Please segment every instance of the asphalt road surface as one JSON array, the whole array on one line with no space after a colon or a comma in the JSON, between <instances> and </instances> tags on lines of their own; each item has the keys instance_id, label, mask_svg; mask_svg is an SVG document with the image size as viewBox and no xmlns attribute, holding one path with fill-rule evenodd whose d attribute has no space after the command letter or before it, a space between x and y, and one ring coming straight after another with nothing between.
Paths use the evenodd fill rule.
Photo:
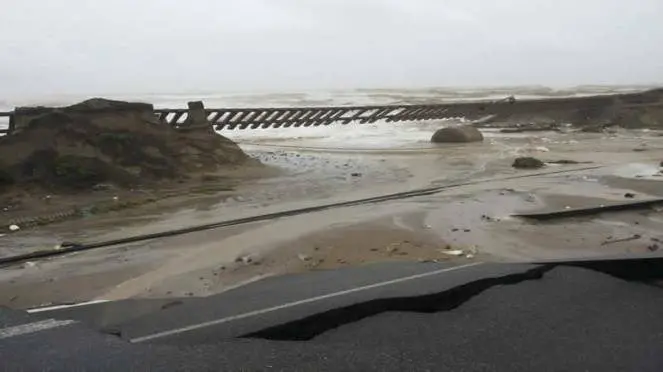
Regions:
<instances>
[{"instance_id":1,"label":"asphalt road surface","mask_svg":"<svg viewBox=\"0 0 663 372\"><path fill-rule=\"evenodd\" d=\"M118 371L207 371L580 371L663 371L663 259L655 258L596 261L523 264L494 264L474 263L440 264L396 263L271 278L208 298L118 301L29 312L7 309L0 309L0 361L3 371Z\"/></svg>"}]
</instances>

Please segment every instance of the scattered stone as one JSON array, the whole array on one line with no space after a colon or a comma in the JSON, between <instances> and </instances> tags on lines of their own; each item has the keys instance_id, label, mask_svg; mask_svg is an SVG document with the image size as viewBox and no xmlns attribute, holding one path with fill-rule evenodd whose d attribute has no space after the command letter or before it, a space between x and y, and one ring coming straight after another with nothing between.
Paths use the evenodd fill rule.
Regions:
<instances>
[{"instance_id":1,"label":"scattered stone","mask_svg":"<svg viewBox=\"0 0 663 372\"><path fill-rule=\"evenodd\" d=\"M397 243L393 243L386 247L386 249L387 253L392 254L398 251L399 249L399 247Z\"/></svg>"},{"instance_id":2,"label":"scattered stone","mask_svg":"<svg viewBox=\"0 0 663 372\"><path fill-rule=\"evenodd\" d=\"M307 262L311 261L312 257L308 255L299 253L301 254L298 254L298 259L303 262Z\"/></svg>"},{"instance_id":3,"label":"scattered stone","mask_svg":"<svg viewBox=\"0 0 663 372\"><path fill-rule=\"evenodd\" d=\"M461 229L457 228L452 228L451 231L453 232L457 232Z\"/></svg>"},{"instance_id":4,"label":"scattered stone","mask_svg":"<svg viewBox=\"0 0 663 372\"><path fill-rule=\"evenodd\" d=\"M538 159L531 157L519 157L514 160L512 167L518 169L538 169L544 167L545 163Z\"/></svg>"},{"instance_id":5,"label":"scattered stone","mask_svg":"<svg viewBox=\"0 0 663 372\"><path fill-rule=\"evenodd\" d=\"M341 264L346 264L347 262L346 260L342 259L338 259L337 262Z\"/></svg>"},{"instance_id":6,"label":"scattered stone","mask_svg":"<svg viewBox=\"0 0 663 372\"><path fill-rule=\"evenodd\" d=\"M363 175L360 173L352 173L351 176L354 177L360 177Z\"/></svg>"},{"instance_id":7,"label":"scattered stone","mask_svg":"<svg viewBox=\"0 0 663 372\"><path fill-rule=\"evenodd\" d=\"M467 233L472 231L470 230L472 229L464 229L463 231Z\"/></svg>"},{"instance_id":8,"label":"scattered stone","mask_svg":"<svg viewBox=\"0 0 663 372\"><path fill-rule=\"evenodd\" d=\"M462 256L464 255L464 251L460 250L445 250L441 252L441 253L452 256L456 256L457 257Z\"/></svg>"},{"instance_id":9,"label":"scattered stone","mask_svg":"<svg viewBox=\"0 0 663 372\"><path fill-rule=\"evenodd\" d=\"M9 230L13 232L16 231L20 230L20 227L17 225L13 224L9 226Z\"/></svg>"},{"instance_id":10,"label":"scattered stone","mask_svg":"<svg viewBox=\"0 0 663 372\"><path fill-rule=\"evenodd\" d=\"M379 249L377 248L371 248L370 251L375 252L379 251Z\"/></svg>"},{"instance_id":11,"label":"scattered stone","mask_svg":"<svg viewBox=\"0 0 663 372\"><path fill-rule=\"evenodd\" d=\"M654 252L659 250L659 245L657 244L652 244L647 247L649 251Z\"/></svg>"},{"instance_id":12,"label":"scattered stone","mask_svg":"<svg viewBox=\"0 0 663 372\"><path fill-rule=\"evenodd\" d=\"M245 265L252 264L256 265L260 264L260 261L258 257L251 255L243 255L245 256L240 256L236 258L235 262L245 264Z\"/></svg>"},{"instance_id":13,"label":"scattered stone","mask_svg":"<svg viewBox=\"0 0 663 372\"><path fill-rule=\"evenodd\" d=\"M625 196L623 197L630 199L635 198L636 195L632 193L627 193L623 195Z\"/></svg>"},{"instance_id":14,"label":"scattered stone","mask_svg":"<svg viewBox=\"0 0 663 372\"><path fill-rule=\"evenodd\" d=\"M28 261L24 263L23 268L31 268L36 267L36 263L31 261Z\"/></svg>"},{"instance_id":15,"label":"scattered stone","mask_svg":"<svg viewBox=\"0 0 663 372\"><path fill-rule=\"evenodd\" d=\"M472 126L456 126L452 127L448 127L440 129L434 133L431 139L431 142L436 143L458 143L479 142L483 141L484 138L481 132L476 128Z\"/></svg>"}]
</instances>

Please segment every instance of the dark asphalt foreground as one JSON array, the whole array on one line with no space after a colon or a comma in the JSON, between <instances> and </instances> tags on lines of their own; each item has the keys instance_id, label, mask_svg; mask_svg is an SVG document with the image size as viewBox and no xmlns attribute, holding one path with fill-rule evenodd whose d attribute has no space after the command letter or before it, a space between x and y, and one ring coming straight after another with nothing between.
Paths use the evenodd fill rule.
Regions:
<instances>
[{"instance_id":1,"label":"dark asphalt foreground","mask_svg":"<svg viewBox=\"0 0 663 372\"><path fill-rule=\"evenodd\" d=\"M0 309L0 370L7 371L220 371L642 371L663 371L663 258L625 260L518 264L390 264L272 278L209 298L160 301L124 301L28 314L19 310ZM111 328L122 337L98 331Z\"/></svg>"}]
</instances>

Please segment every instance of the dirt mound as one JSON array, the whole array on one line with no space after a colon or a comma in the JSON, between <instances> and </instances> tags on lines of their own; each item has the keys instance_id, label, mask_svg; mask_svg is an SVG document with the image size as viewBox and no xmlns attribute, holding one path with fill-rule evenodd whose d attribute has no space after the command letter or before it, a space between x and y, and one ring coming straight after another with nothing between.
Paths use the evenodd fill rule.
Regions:
<instances>
[{"instance_id":1,"label":"dirt mound","mask_svg":"<svg viewBox=\"0 0 663 372\"><path fill-rule=\"evenodd\" d=\"M0 138L0 186L16 185L64 191L87 189L101 183L113 184L120 187L128 187L136 185L157 185L165 181L186 179L205 173L253 162L234 142L210 131L181 131L156 121L152 106L147 104L93 99L74 105L61 108L20 108L16 110L16 130L14 134Z\"/></svg>"},{"instance_id":2,"label":"dirt mound","mask_svg":"<svg viewBox=\"0 0 663 372\"><path fill-rule=\"evenodd\" d=\"M630 129L641 128L650 128L659 129L663 128L663 89L653 89L647 91L623 94L546 99L520 100L509 104L498 102L492 104L462 103L453 108L453 113L472 119L478 119L492 114L491 120L484 120L474 126L481 127L492 127L511 126L515 123L519 124L541 126L563 124L571 124L576 127L581 128L589 127L588 131L599 131L606 126L617 126Z\"/></svg>"}]
</instances>

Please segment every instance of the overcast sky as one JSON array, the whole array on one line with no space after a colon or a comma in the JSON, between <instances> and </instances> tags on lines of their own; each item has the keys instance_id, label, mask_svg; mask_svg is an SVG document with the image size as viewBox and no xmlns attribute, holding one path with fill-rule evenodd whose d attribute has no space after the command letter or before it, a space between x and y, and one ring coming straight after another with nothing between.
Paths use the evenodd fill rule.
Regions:
<instances>
[{"instance_id":1,"label":"overcast sky","mask_svg":"<svg viewBox=\"0 0 663 372\"><path fill-rule=\"evenodd\" d=\"M262 91L336 88L518 85L544 84L549 85L663 83L663 0L251 0L2 0L0 19L0 96L69 93Z\"/></svg>"}]
</instances>

